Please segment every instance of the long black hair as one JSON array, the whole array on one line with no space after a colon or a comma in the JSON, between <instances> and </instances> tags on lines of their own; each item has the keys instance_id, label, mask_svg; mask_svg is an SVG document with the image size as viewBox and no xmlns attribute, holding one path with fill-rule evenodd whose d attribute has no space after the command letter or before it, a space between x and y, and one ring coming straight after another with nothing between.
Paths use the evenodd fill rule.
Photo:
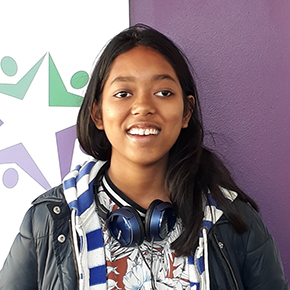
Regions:
<instances>
[{"instance_id":1,"label":"long black hair","mask_svg":"<svg viewBox=\"0 0 290 290\"><path fill-rule=\"evenodd\" d=\"M245 232L247 228L236 208L225 198L220 188L221 187L238 192L238 198L250 203L258 211L257 204L238 187L219 157L203 145L204 132L197 88L191 73L192 69L188 60L181 50L166 36L154 29L142 24L137 24L123 31L113 38L107 45L100 56L93 71L77 120L77 136L82 147L85 152L99 160L111 160L111 145L106 136L104 130L97 129L90 116L90 111L94 102L101 108L102 92L112 64L117 56L137 46L144 46L152 48L161 54L171 65L175 71L183 91L184 111L185 116L190 110L191 117L187 128L182 129L178 138L170 151L166 176L166 187L170 193L170 200L176 205L178 216L182 219L183 231L179 238L171 244L177 255L189 255L193 253L197 245L203 216L203 199L208 188L218 205L222 209L232 225L239 234ZM194 103L189 99L189 95L194 96Z\"/></svg>"}]
</instances>

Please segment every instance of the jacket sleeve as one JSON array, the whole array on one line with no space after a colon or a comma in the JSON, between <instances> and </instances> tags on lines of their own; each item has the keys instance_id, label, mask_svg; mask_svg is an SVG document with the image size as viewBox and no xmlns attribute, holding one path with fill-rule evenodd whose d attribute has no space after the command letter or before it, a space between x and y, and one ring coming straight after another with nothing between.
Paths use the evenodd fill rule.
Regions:
<instances>
[{"instance_id":1,"label":"jacket sleeve","mask_svg":"<svg viewBox=\"0 0 290 290\"><path fill-rule=\"evenodd\" d=\"M244 263L243 272L243 281L245 289L258 290L268 290L272 289L283 290L289 289L288 283L284 273L282 264L279 252L275 242L257 213L254 213L253 221L249 230L247 246L247 252Z\"/></svg>"},{"instance_id":2,"label":"jacket sleeve","mask_svg":"<svg viewBox=\"0 0 290 290\"><path fill-rule=\"evenodd\" d=\"M0 273L0 290L31 290L38 289L37 282L37 263L34 239L32 233L32 216L33 206L26 214L21 225L19 234L16 237L10 251L8 256Z\"/></svg>"}]
</instances>

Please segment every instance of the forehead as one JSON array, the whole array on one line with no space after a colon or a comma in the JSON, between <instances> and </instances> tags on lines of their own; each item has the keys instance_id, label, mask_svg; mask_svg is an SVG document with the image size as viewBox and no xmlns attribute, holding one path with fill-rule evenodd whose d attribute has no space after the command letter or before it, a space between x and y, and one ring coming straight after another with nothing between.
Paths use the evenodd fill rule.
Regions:
<instances>
[{"instance_id":1,"label":"forehead","mask_svg":"<svg viewBox=\"0 0 290 290\"><path fill-rule=\"evenodd\" d=\"M123 53L116 57L111 66L109 71L108 80L114 78L118 75L130 76L135 77L143 76L151 74L163 74L167 73L173 78L178 81L175 71L172 66L166 58L160 53L153 49L149 47L143 46L138 46L133 48L128 51Z\"/></svg>"}]
</instances>

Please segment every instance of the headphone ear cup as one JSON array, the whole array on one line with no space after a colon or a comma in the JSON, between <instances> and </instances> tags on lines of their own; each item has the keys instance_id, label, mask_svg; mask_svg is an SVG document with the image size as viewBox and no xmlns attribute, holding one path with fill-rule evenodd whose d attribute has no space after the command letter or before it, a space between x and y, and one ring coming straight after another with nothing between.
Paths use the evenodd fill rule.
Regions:
<instances>
[{"instance_id":1,"label":"headphone ear cup","mask_svg":"<svg viewBox=\"0 0 290 290\"><path fill-rule=\"evenodd\" d=\"M110 213L107 219L107 225L110 232L113 237L124 247L128 247L132 246L139 245L143 242L145 236L143 223L137 211L133 208L128 206L124 206Z\"/></svg>"},{"instance_id":2,"label":"headphone ear cup","mask_svg":"<svg viewBox=\"0 0 290 290\"><path fill-rule=\"evenodd\" d=\"M176 222L176 214L172 205L168 202L164 202L160 200L154 200L150 205L147 210L145 218L145 235L147 240L150 241L154 240L157 241L163 240L169 233L173 228Z\"/></svg>"}]
</instances>

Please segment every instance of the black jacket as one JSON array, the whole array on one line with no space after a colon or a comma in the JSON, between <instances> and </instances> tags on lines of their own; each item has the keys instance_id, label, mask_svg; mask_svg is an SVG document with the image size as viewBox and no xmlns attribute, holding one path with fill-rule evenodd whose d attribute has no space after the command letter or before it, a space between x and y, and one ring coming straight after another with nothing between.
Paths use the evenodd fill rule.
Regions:
<instances>
[{"instance_id":1,"label":"black jacket","mask_svg":"<svg viewBox=\"0 0 290 290\"><path fill-rule=\"evenodd\" d=\"M24 218L20 231L15 240L3 268L0 273L0 290L27 290L42 289L46 290L55 289L70 290L77 289L77 277L69 225L70 213L68 206L64 198L62 185L47 192L36 199ZM265 290L280 290L289 288L283 270L278 250L273 240L259 216L248 204L236 199L234 203L242 213L245 221L250 229L244 235L237 235L224 215L210 230L208 236L210 280L212 289L232 290L236 289Z\"/></svg>"}]
</instances>

